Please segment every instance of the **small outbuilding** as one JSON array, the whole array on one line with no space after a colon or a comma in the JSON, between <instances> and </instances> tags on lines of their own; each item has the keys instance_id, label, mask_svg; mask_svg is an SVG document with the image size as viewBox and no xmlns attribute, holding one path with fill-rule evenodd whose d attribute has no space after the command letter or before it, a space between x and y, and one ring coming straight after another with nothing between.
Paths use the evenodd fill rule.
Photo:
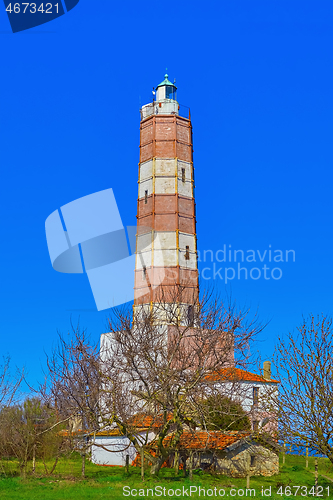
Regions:
<instances>
[{"instance_id":1,"label":"small outbuilding","mask_svg":"<svg viewBox=\"0 0 333 500\"><path fill-rule=\"evenodd\" d=\"M265 442L263 438L248 432L235 432L226 433L218 431L194 431L183 433L179 444L179 452L186 462L186 466L190 467L190 460L192 460L193 468L212 469L217 473L235 477L244 477L248 475L257 475L270 476L279 473L279 459L278 454L279 448L276 442L269 437ZM169 435L165 440L172 439Z\"/></svg>"}]
</instances>

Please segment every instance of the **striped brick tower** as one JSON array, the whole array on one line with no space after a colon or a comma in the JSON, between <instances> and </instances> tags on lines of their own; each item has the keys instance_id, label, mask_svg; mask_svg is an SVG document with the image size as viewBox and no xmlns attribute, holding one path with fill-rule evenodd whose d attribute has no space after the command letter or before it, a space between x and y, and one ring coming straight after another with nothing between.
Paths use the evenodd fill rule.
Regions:
<instances>
[{"instance_id":1,"label":"striped brick tower","mask_svg":"<svg viewBox=\"0 0 333 500\"><path fill-rule=\"evenodd\" d=\"M198 297L198 282L194 185L193 153L192 142L192 127L189 112L187 118L180 116L180 107L176 99L176 86L168 80L168 74L156 90L156 100L142 107L141 111L140 140L139 187L137 215L136 266L135 271L134 308L144 305L151 308L162 302L179 305L179 313L185 322L193 322L194 305Z\"/></svg>"}]
</instances>

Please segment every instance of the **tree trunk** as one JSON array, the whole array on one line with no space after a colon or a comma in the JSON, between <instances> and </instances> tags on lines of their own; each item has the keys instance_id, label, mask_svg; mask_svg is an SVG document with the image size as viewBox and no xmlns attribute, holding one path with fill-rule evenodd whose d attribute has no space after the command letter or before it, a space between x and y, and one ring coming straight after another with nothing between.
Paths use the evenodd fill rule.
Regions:
<instances>
[{"instance_id":1,"label":"tree trunk","mask_svg":"<svg viewBox=\"0 0 333 500\"><path fill-rule=\"evenodd\" d=\"M84 452L82 455L82 478L85 478L85 461L86 455Z\"/></svg>"},{"instance_id":2,"label":"tree trunk","mask_svg":"<svg viewBox=\"0 0 333 500\"><path fill-rule=\"evenodd\" d=\"M317 497L318 489L318 459L316 456L315 461L315 493Z\"/></svg>"},{"instance_id":3,"label":"tree trunk","mask_svg":"<svg viewBox=\"0 0 333 500\"><path fill-rule=\"evenodd\" d=\"M141 449L141 478L143 482L144 480L144 451L142 447Z\"/></svg>"},{"instance_id":4,"label":"tree trunk","mask_svg":"<svg viewBox=\"0 0 333 500\"><path fill-rule=\"evenodd\" d=\"M45 471L47 475L49 474L47 466L44 458L42 458L43 463Z\"/></svg>"},{"instance_id":5,"label":"tree trunk","mask_svg":"<svg viewBox=\"0 0 333 500\"><path fill-rule=\"evenodd\" d=\"M248 472L247 475L246 488L249 489L250 487L250 472Z\"/></svg>"},{"instance_id":6,"label":"tree trunk","mask_svg":"<svg viewBox=\"0 0 333 500\"><path fill-rule=\"evenodd\" d=\"M59 460L59 456L57 456L54 464L50 472L50 474L54 474L53 473L57 465Z\"/></svg>"},{"instance_id":7,"label":"tree trunk","mask_svg":"<svg viewBox=\"0 0 333 500\"><path fill-rule=\"evenodd\" d=\"M129 455L126 455L126 472L129 473Z\"/></svg>"},{"instance_id":8,"label":"tree trunk","mask_svg":"<svg viewBox=\"0 0 333 500\"><path fill-rule=\"evenodd\" d=\"M189 479L192 480L193 478L193 452L191 449L190 453L189 462Z\"/></svg>"},{"instance_id":9,"label":"tree trunk","mask_svg":"<svg viewBox=\"0 0 333 500\"><path fill-rule=\"evenodd\" d=\"M26 479L27 471L27 462L23 462L21 465L20 470L21 477L25 480Z\"/></svg>"},{"instance_id":10,"label":"tree trunk","mask_svg":"<svg viewBox=\"0 0 333 500\"><path fill-rule=\"evenodd\" d=\"M186 477L186 458L188 457L184 456L183 459L183 469L184 477Z\"/></svg>"},{"instance_id":11,"label":"tree trunk","mask_svg":"<svg viewBox=\"0 0 333 500\"><path fill-rule=\"evenodd\" d=\"M27 472L28 454L28 448L29 444L28 441L27 441L25 449L25 452L23 461L21 463L21 476L24 478L22 479L26 479Z\"/></svg>"},{"instance_id":12,"label":"tree trunk","mask_svg":"<svg viewBox=\"0 0 333 500\"><path fill-rule=\"evenodd\" d=\"M163 464L165 460L165 457L161 456L163 457L158 457L156 461L153 462L151 468L150 473L153 475L158 476L158 475Z\"/></svg>"},{"instance_id":13,"label":"tree trunk","mask_svg":"<svg viewBox=\"0 0 333 500\"><path fill-rule=\"evenodd\" d=\"M32 468L32 473L35 474L36 464L36 444L34 444L33 447L33 451Z\"/></svg>"},{"instance_id":14,"label":"tree trunk","mask_svg":"<svg viewBox=\"0 0 333 500\"><path fill-rule=\"evenodd\" d=\"M179 452L177 451L175 451L174 461L174 465L175 475L178 475L179 471Z\"/></svg>"},{"instance_id":15,"label":"tree trunk","mask_svg":"<svg viewBox=\"0 0 333 500\"><path fill-rule=\"evenodd\" d=\"M306 467L307 469L309 464L308 463L308 443L306 446Z\"/></svg>"},{"instance_id":16,"label":"tree trunk","mask_svg":"<svg viewBox=\"0 0 333 500\"><path fill-rule=\"evenodd\" d=\"M286 445L286 444L284 440L283 447L283 464L285 464L285 459Z\"/></svg>"}]
</instances>

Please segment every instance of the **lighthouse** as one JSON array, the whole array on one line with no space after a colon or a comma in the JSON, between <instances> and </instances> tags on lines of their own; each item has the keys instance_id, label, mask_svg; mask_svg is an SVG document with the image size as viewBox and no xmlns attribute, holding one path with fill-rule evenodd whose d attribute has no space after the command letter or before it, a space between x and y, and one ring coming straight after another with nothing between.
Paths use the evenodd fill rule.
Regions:
<instances>
[{"instance_id":1,"label":"lighthouse","mask_svg":"<svg viewBox=\"0 0 333 500\"><path fill-rule=\"evenodd\" d=\"M155 89L153 101L141 107L140 140L140 155L138 183L137 223L134 298L134 311L143 307L147 309L157 309L161 321L168 322L165 313L165 305L176 306L180 324L193 324L199 288L198 281L196 225L195 209L192 129L190 113L188 107L186 113L181 113L177 98L177 87L166 74L164 79ZM163 313L160 307L163 302Z\"/></svg>"}]
</instances>

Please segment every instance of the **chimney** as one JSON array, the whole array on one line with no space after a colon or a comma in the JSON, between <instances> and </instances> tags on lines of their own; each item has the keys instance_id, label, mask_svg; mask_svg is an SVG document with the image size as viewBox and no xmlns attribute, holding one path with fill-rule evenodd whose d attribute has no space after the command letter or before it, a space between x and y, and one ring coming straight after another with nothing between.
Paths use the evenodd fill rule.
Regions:
<instances>
[{"instance_id":1,"label":"chimney","mask_svg":"<svg viewBox=\"0 0 333 500\"><path fill-rule=\"evenodd\" d=\"M263 375L264 379L269 380L271 380L271 362L269 361L265 361L263 364Z\"/></svg>"}]
</instances>

